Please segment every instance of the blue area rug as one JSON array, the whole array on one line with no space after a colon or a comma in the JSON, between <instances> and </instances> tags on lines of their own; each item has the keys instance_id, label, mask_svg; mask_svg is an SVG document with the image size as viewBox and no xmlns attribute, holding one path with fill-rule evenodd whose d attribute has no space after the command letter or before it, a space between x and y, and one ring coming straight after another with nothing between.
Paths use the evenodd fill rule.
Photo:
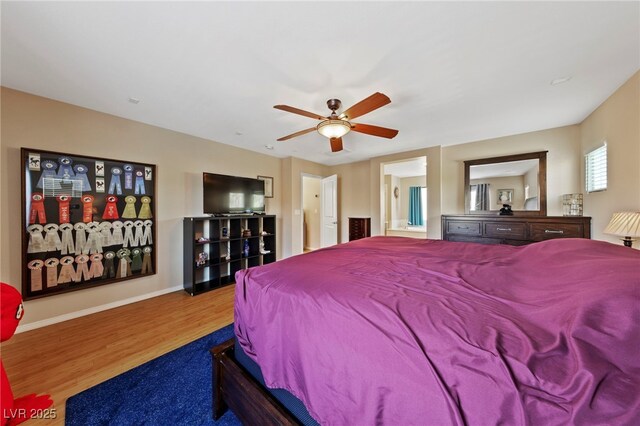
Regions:
<instances>
[{"instance_id":1,"label":"blue area rug","mask_svg":"<svg viewBox=\"0 0 640 426\"><path fill-rule=\"evenodd\" d=\"M233 325L229 325L206 336L69 398L66 404L66 425L195 425L240 426L240 422L230 410L216 422L212 418L212 364L209 349L233 337Z\"/></svg>"}]
</instances>

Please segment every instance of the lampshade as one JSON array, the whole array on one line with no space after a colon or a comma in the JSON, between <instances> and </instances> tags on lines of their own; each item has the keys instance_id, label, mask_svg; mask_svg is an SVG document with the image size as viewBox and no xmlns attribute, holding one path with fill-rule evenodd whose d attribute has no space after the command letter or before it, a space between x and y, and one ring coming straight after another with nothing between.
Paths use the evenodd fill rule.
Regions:
<instances>
[{"instance_id":1,"label":"lampshade","mask_svg":"<svg viewBox=\"0 0 640 426\"><path fill-rule=\"evenodd\" d=\"M640 237L640 212L615 212L613 215L611 220L603 232L606 234L628 237Z\"/></svg>"},{"instance_id":2,"label":"lampshade","mask_svg":"<svg viewBox=\"0 0 640 426\"><path fill-rule=\"evenodd\" d=\"M317 131L322 135L328 138L339 138L345 135L351 130L351 126L349 122L345 120L335 119L329 119L319 123L317 127Z\"/></svg>"}]
</instances>

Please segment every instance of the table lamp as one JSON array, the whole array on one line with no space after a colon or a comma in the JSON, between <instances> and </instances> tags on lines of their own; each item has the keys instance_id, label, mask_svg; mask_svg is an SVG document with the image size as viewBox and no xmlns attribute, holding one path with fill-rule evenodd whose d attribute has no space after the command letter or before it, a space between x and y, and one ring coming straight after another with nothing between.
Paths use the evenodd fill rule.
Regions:
<instances>
[{"instance_id":1,"label":"table lamp","mask_svg":"<svg viewBox=\"0 0 640 426\"><path fill-rule=\"evenodd\" d=\"M640 237L640 212L615 212L612 217L611 220L605 229L603 233L624 237L622 240L625 246L632 247L633 241L636 239L633 237Z\"/></svg>"}]
</instances>

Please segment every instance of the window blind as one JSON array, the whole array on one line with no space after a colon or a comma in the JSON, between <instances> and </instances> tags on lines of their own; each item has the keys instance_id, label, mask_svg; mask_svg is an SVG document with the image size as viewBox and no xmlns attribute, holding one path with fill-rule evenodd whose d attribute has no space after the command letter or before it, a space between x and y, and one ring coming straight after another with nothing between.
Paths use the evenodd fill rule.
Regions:
<instances>
[{"instance_id":1,"label":"window blind","mask_svg":"<svg viewBox=\"0 0 640 426\"><path fill-rule=\"evenodd\" d=\"M602 191L607 189L607 143L585 155L585 172L586 192L588 193L598 191Z\"/></svg>"}]
</instances>

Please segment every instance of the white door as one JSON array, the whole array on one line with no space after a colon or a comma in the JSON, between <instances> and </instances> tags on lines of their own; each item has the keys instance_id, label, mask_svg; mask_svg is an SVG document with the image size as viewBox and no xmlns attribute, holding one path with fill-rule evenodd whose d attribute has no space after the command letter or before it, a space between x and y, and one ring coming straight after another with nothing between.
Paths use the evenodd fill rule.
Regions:
<instances>
[{"instance_id":1,"label":"white door","mask_svg":"<svg viewBox=\"0 0 640 426\"><path fill-rule=\"evenodd\" d=\"M321 247L326 247L337 244L338 240L338 227L337 204L337 175L333 175L326 178L322 179L321 188L322 186L321 209Z\"/></svg>"}]
</instances>

